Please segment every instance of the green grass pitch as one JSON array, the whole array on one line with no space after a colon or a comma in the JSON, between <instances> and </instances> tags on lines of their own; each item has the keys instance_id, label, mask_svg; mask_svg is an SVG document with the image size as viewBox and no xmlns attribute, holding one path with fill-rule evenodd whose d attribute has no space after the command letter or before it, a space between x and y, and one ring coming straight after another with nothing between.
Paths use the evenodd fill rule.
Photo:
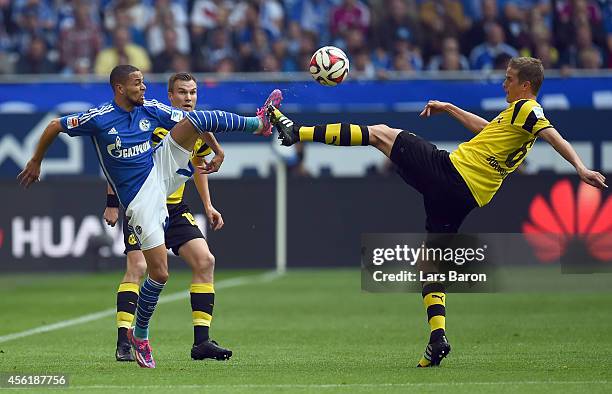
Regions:
<instances>
[{"instance_id":1,"label":"green grass pitch","mask_svg":"<svg viewBox=\"0 0 612 394\"><path fill-rule=\"evenodd\" d=\"M245 276L253 278L240 285L218 289L212 331L213 338L234 350L234 357L228 362L194 362L188 357L192 339L191 312L187 297L159 305L152 322L151 336L158 369L145 371L133 363L114 362L115 322L111 315L85 323L8 341L0 341L0 373L66 373L70 378L69 392L117 393L125 388L150 393L213 392L330 392L439 393L612 392L611 293L603 291L585 292L550 291L537 293L493 294L450 294L447 303L447 331L453 350L440 368L418 369L414 368L429 336L420 294L370 294L361 291L359 270L297 270L270 280L262 280L260 271L220 272L217 276L218 283ZM116 288L121 272L98 274L40 275L3 275L0 279L0 337L114 307ZM184 272L172 272L165 296L187 289L190 275Z\"/></svg>"}]
</instances>

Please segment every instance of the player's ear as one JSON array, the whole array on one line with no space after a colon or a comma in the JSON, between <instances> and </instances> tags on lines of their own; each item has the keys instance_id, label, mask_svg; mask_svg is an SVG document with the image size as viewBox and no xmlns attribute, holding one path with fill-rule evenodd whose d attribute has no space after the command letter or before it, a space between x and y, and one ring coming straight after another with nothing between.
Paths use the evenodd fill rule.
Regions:
<instances>
[{"instance_id":1,"label":"player's ear","mask_svg":"<svg viewBox=\"0 0 612 394\"><path fill-rule=\"evenodd\" d=\"M529 81L524 81L522 85L525 90L531 91L531 82Z\"/></svg>"}]
</instances>

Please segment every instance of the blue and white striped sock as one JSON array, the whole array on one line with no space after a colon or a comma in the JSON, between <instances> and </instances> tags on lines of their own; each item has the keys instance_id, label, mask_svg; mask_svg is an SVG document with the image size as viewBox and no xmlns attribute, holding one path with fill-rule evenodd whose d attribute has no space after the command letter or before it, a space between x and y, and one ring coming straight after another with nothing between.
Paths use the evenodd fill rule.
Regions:
<instances>
[{"instance_id":1,"label":"blue and white striped sock","mask_svg":"<svg viewBox=\"0 0 612 394\"><path fill-rule=\"evenodd\" d=\"M136 323L134 331L134 336L141 339L148 339L148 332L149 322L157 304L159 296L165 285L165 283L160 283L155 281L149 277L143 282L140 290L137 307L136 318Z\"/></svg>"},{"instance_id":2,"label":"blue and white striped sock","mask_svg":"<svg viewBox=\"0 0 612 394\"><path fill-rule=\"evenodd\" d=\"M254 133L260 128L260 121L258 117L244 117L236 114L218 110L208 111L196 110L186 114L187 117L198 131L199 133L210 132L229 132L234 131Z\"/></svg>"}]
</instances>

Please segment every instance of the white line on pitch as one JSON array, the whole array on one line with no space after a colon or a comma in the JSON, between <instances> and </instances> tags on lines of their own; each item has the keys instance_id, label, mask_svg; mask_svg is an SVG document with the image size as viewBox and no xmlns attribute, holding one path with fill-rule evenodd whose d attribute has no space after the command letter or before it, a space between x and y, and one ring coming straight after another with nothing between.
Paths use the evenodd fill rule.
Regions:
<instances>
[{"instance_id":1,"label":"white line on pitch","mask_svg":"<svg viewBox=\"0 0 612 394\"><path fill-rule=\"evenodd\" d=\"M25 337L57 330L101 319L116 314L116 308L110 308L95 313L84 315L83 316L58 322L15 333L0 336L0 343L7 342ZM282 275L274 271L270 271L259 275L250 275L227 279L215 283L215 289L219 289L235 287L253 283L261 283L268 282ZM187 298L189 295L189 291L182 291L159 297L158 304L163 304Z\"/></svg>"},{"instance_id":2,"label":"white line on pitch","mask_svg":"<svg viewBox=\"0 0 612 394\"><path fill-rule=\"evenodd\" d=\"M75 390L106 389L128 389L132 388L145 389L224 389L236 388L249 389L286 389L299 388L307 389L372 388L409 387L429 387L436 386L440 387L449 386L482 386L513 385L535 385L540 384L563 385L578 385L593 384L608 385L612 382L605 380L587 381L527 381L473 382L428 382L384 383L359 383L337 384L229 384L225 385L219 384L186 385L141 385L137 386L121 385L98 385L72 386L68 389Z\"/></svg>"}]
</instances>

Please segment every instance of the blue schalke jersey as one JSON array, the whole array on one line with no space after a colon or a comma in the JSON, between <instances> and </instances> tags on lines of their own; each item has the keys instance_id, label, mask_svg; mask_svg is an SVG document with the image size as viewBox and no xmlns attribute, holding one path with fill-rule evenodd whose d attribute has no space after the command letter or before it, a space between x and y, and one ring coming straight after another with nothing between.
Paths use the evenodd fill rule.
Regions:
<instances>
[{"instance_id":1,"label":"blue schalke jersey","mask_svg":"<svg viewBox=\"0 0 612 394\"><path fill-rule=\"evenodd\" d=\"M153 149L151 141L153 131L158 127L170 129L184 117L186 112L169 106L154 100L145 100L143 106L136 107L130 112L125 111L113 101L85 112L66 116L60 119L63 130L70 136L88 136L92 138L100 163L108 181L114 190L123 206L127 207L134 198L147 178L153 166Z\"/></svg>"}]
</instances>

